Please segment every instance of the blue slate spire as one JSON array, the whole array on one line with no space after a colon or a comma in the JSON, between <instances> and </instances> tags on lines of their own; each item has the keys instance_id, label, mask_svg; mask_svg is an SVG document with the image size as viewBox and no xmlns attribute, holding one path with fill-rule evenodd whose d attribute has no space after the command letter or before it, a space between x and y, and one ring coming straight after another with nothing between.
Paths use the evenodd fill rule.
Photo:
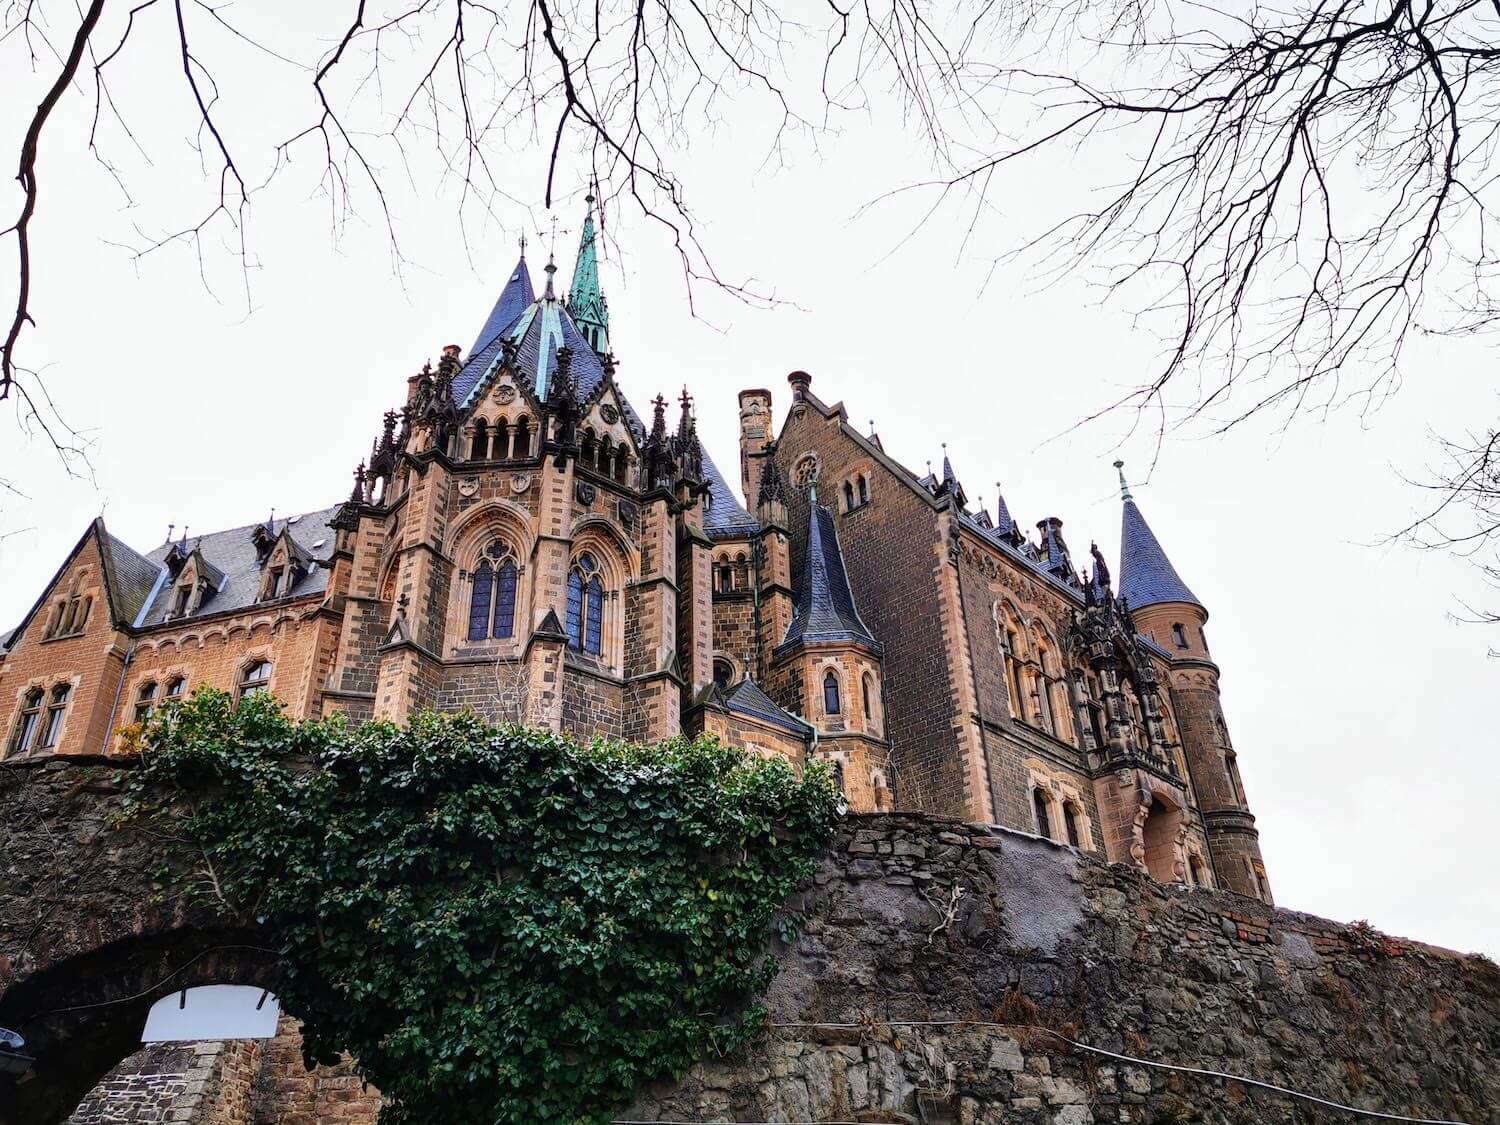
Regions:
<instances>
[{"instance_id":1,"label":"blue slate spire","mask_svg":"<svg viewBox=\"0 0 1500 1125\"><path fill-rule=\"evenodd\" d=\"M809 490L809 525L807 551L799 581L796 608L781 648L804 642L840 641L857 643L874 648L879 647L857 612L838 542L832 514L828 508L819 505L815 488Z\"/></svg>"},{"instance_id":2,"label":"blue slate spire","mask_svg":"<svg viewBox=\"0 0 1500 1125\"><path fill-rule=\"evenodd\" d=\"M471 356L480 351L517 320L523 311L536 300L525 257L525 244L523 239L521 245L521 255L506 284L470 350Z\"/></svg>"},{"instance_id":3,"label":"blue slate spire","mask_svg":"<svg viewBox=\"0 0 1500 1125\"><path fill-rule=\"evenodd\" d=\"M1203 607L1201 603L1179 576L1133 498L1123 475L1122 462L1115 462L1120 472L1123 506L1119 587L1119 595L1127 601L1131 609L1138 610L1147 606L1166 603L1186 603Z\"/></svg>"}]
</instances>

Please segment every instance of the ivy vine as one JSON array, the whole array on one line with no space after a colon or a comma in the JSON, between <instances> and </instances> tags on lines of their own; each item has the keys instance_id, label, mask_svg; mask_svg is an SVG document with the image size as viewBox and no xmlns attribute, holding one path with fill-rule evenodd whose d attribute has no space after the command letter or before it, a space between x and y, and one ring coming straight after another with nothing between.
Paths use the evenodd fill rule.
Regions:
<instances>
[{"instance_id":1,"label":"ivy vine","mask_svg":"<svg viewBox=\"0 0 1500 1125\"><path fill-rule=\"evenodd\" d=\"M696 1060L740 1047L764 1024L757 998L775 971L765 940L787 896L810 875L837 816L838 797L827 771L812 765L800 779L788 765L698 738L645 746L601 740L586 744L529 727L490 727L473 715L420 714L408 724L293 721L266 695L235 703L222 693L206 691L155 716L139 736L138 807L145 816L171 816L173 836L211 878L203 882L222 910L261 922L280 947L284 1006L301 1020L308 1061L329 1063L346 1051L385 1099L382 1122L604 1123L646 1081L679 1073Z\"/></svg>"}]
</instances>

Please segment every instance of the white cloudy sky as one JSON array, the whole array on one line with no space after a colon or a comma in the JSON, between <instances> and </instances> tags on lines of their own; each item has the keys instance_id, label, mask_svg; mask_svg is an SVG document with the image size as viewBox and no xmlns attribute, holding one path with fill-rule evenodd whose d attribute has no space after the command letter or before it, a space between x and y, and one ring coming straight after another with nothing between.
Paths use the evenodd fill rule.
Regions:
<instances>
[{"instance_id":1,"label":"white cloudy sky","mask_svg":"<svg viewBox=\"0 0 1500 1125\"><path fill-rule=\"evenodd\" d=\"M89 100L75 94L56 119L43 151L44 201L35 221L34 317L23 358L43 371L64 415L93 441L91 478L68 479L44 444L4 432L0 471L27 495L0 499L0 625L18 620L93 515L143 551L160 542L169 523L206 531L342 499L385 410L402 400L406 378L450 341L467 347L514 261L516 234L541 230L541 139L495 155L498 176L517 201L459 229L457 189L415 166L393 195L407 266L399 278L374 209L367 205L335 240L307 152L252 205L248 308L242 277L211 240L203 267L186 245L136 259L128 247L189 221L205 198L204 174L185 143L193 128L163 26L123 63L116 96L147 137L150 163L115 132L107 150L134 202L86 151ZM1225 704L1279 903L1459 948L1500 954L1500 899L1492 872L1494 796L1500 789L1493 631L1453 621L1461 599L1485 594L1465 563L1381 542L1421 500L1401 479L1430 460L1430 430L1450 433L1494 412L1494 356L1484 341L1413 340L1400 395L1380 412L1171 439L1135 494L1180 571L1211 610L1210 637L1224 672ZM671 255L654 228L628 215L610 216L615 252L604 269L622 384L638 405L690 384L711 451L734 478L736 390L770 385L785 408L787 371L810 370L816 394L876 423L887 450L917 469L947 446L969 493L992 503L996 479L1023 523L1058 514L1077 553L1094 537L1114 557L1120 510L1110 462L1119 454L1140 478L1157 452L1147 437L1124 437L1122 419L1071 430L1072 422L1145 374L1157 348L1077 278L1043 286L1020 268L993 261L1054 196L1092 171L1060 156L995 189L986 239L964 244L965 212L939 211L917 238L901 238L922 208L917 198L860 210L883 190L922 176L928 166L897 115L878 102L814 144L793 140L779 161L765 162L768 123L761 107L729 108L720 127L695 133L678 164L717 260L727 273L763 278L786 303L766 311L703 294L694 317ZM225 89L224 121L257 181L269 170L268 145L308 110L304 78ZM0 151L12 153L41 87L17 41L0 44ZM205 32L200 50L219 52L221 75L274 73ZM574 164L559 225L576 232L584 168ZM5 241L0 301L12 301L12 241ZM6 223L18 198L7 181L0 193ZM573 236L559 237L567 278Z\"/></svg>"}]
</instances>

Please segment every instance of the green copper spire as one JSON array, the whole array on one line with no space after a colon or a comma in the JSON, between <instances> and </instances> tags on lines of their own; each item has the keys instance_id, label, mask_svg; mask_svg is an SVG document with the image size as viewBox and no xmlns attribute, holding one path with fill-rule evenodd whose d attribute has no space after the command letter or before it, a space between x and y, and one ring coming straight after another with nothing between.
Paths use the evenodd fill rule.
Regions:
<instances>
[{"instance_id":1,"label":"green copper spire","mask_svg":"<svg viewBox=\"0 0 1500 1125\"><path fill-rule=\"evenodd\" d=\"M597 354L603 355L609 351L607 302L600 287L593 206L596 197L591 193L586 196L587 212L581 235L579 250L567 304L568 311L579 330Z\"/></svg>"},{"instance_id":2,"label":"green copper spire","mask_svg":"<svg viewBox=\"0 0 1500 1125\"><path fill-rule=\"evenodd\" d=\"M1113 463L1119 475L1121 490L1122 500L1129 501L1133 499L1130 489L1123 472L1123 460L1118 460Z\"/></svg>"}]
</instances>

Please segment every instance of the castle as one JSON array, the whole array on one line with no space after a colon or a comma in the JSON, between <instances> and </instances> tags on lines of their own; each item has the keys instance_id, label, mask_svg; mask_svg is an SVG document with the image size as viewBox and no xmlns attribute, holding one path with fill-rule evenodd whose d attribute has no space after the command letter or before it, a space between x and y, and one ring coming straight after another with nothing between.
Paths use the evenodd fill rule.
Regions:
<instances>
[{"instance_id":1,"label":"castle","mask_svg":"<svg viewBox=\"0 0 1500 1125\"><path fill-rule=\"evenodd\" d=\"M523 253L467 355L456 345L407 382L404 406L389 413L347 499L322 510L208 534L181 534L141 555L94 520L20 625L0 638L0 746L5 757L118 754L121 731L199 686L276 693L293 716L404 719L420 708L471 708L488 718L644 741L705 731L767 755L829 761L854 811L909 809L1020 829L1147 871L1158 880L1225 888L1270 903L1271 894L1225 721L1204 628L1209 613L1178 575L1125 485L1118 580L1096 547L1080 571L1054 517L1041 520L1034 539L1006 509L973 511L946 456L940 474L913 474L813 392L809 374L790 375L791 404L777 433L770 390L740 391L740 500L700 441L688 391L672 411L659 395L642 418L617 384L590 202L569 293L559 296L551 259L538 297Z\"/></svg>"}]
</instances>

